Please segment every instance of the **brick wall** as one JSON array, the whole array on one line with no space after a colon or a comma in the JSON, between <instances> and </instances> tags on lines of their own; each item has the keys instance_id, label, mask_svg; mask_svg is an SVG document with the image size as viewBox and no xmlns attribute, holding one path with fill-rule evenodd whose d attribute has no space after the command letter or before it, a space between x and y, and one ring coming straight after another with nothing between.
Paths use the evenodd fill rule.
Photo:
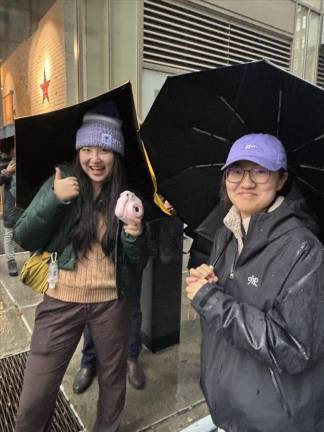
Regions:
<instances>
[{"instance_id":1,"label":"brick wall","mask_svg":"<svg viewBox=\"0 0 324 432\"><path fill-rule=\"evenodd\" d=\"M3 91L3 95L7 94L10 90L14 90L14 100L16 117L33 115L58 109L67 105L67 97L66 60L64 36L65 34L63 8L63 0L58 0L48 12L40 21L37 29L32 36L22 43L3 64L2 73ZM43 93L40 86L44 81L44 67L46 74L46 79L50 80L48 90L49 100L43 98Z\"/></svg>"}]
</instances>

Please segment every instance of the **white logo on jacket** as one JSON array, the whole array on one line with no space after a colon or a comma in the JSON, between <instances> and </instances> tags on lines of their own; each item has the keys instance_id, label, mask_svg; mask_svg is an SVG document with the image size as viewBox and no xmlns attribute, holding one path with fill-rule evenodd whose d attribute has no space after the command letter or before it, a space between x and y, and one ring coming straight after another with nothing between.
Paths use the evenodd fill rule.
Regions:
<instances>
[{"instance_id":1,"label":"white logo on jacket","mask_svg":"<svg viewBox=\"0 0 324 432\"><path fill-rule=\"evenodd\" d=\"M255 287L258 287L259 279L259 278L254 275L252 275L248 277L248 285L251 285Z\"/></svg>"}]
</instances>

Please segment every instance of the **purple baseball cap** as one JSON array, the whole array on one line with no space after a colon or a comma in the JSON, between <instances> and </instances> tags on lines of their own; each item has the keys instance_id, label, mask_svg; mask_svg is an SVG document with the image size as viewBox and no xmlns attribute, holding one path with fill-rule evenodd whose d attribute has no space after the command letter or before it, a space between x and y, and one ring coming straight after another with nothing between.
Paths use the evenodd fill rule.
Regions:
<instances>
[{"instance_id":1,"label":"purple baseball cap","mask_svg":"<svg viewBox=\"0 0 324 432\"><path fill-rule=\"evenodd\" d=\"M277 171L281 169L287 169L287 159L286 152L280 140L269 134L257 133L259 134L250 134L242 136L233 143L224 166L220 169L224 170L227 167L235 162L243 160L254 162L271 171Z\"/></svg>"}]
</instances>

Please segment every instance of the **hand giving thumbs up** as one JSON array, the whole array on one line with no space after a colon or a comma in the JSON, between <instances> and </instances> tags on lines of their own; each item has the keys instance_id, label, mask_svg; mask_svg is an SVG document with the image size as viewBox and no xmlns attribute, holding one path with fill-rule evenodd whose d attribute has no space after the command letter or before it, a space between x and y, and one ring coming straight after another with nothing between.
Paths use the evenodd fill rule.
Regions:
<instances>
[{"instance_id":1,"label":"hand giving thumbs up","mask_svg":"<svg viewBox=\"0 0 324 432\"><path fill-rule=\"evenodd\" d=\"M80 188L76 177L70 177L62 178L61 170L60 170L59 166L55 168L54 191L54 192L59 201L69 201L77 197L80 192Z\"/></svg>"}]
</instances>

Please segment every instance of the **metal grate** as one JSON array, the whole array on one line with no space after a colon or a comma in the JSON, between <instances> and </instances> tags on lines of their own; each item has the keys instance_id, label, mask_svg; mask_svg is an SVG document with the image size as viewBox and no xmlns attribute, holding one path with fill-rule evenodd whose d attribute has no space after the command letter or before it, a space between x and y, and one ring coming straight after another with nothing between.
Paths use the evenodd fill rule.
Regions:
<instances>
[{"instance_id":1,"label":"metal grate","mask_svg":"<svg viewBox=\"0 0 324 432\"><path fill-rule=\"evenodd\" d=\"M318 64L317 84L319 86L323 88L324 88L324 53L322 49L321 49L319 53Z\"/></svg>"},{"instance_id":2,"label":"metal grate","mask_svg":"<svg viewBox=\"0 0 324 432\"><path fill-rule=\"evenodd\" d=\"M162 0L144 0L144 61L149 63L163 65L191 71L232 64L236 64L265 58L284 68L289 70L291 53L291 40L278 36L273 36L260 30L223 21L210 13L202 11L198 11L174 1Z\"/></svg>"},{"instance_id":3,"label":"metal grate","mask_svg":"<svg viewBox=\"0 0 324 432\"><path fill-rule=\"evenodd\" d=\"M0 432L14 432L14 426L15 416L18 406L19 400L19 396L22 390L23 376L26 361L28 353L25 352L0 359ZM68 402L61 391L58 396L50 430L50 432L76 432L84 430L71 408Z\"/></svg>"}]
</instances>

